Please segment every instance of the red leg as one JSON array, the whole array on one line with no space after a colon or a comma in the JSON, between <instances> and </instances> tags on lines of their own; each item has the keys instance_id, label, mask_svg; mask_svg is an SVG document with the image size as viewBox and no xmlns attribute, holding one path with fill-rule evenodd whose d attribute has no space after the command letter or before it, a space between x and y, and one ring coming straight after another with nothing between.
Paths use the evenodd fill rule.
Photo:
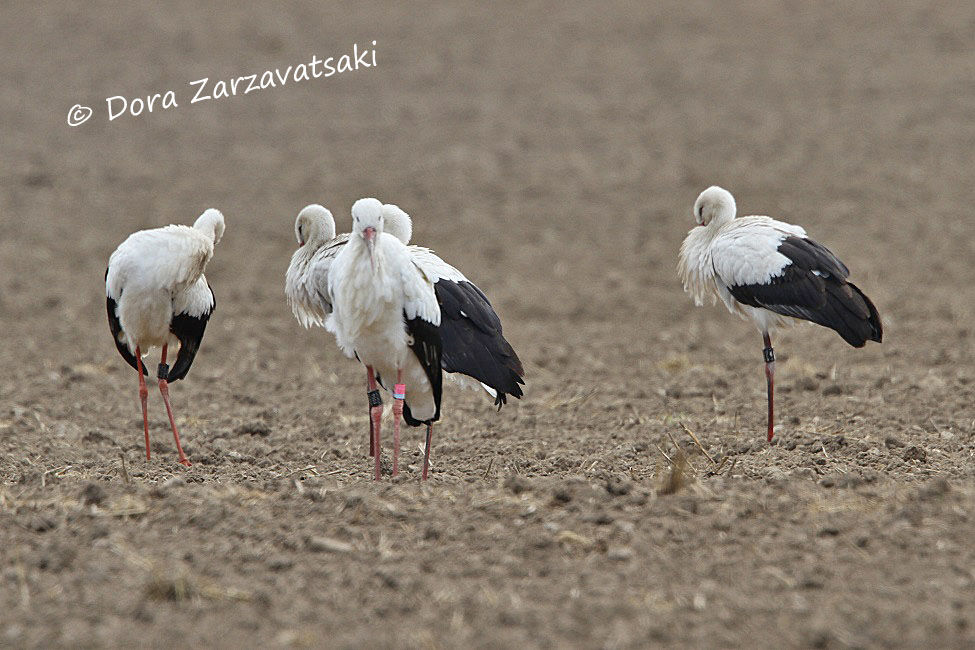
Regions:
<instances>
[{"instance_id":1,"label":"red leg","mask_svg":"<svg viewBox=\"0 0 975 650\"><path fill-rule=\"evenodd\" d=\"M394 437L393 476L398 475L398 460L400 444L400 423L403 411L403 405L405 398L405 386L402 382L402 369L398 369L397 374L397 379L393 393L394 398L393 409Z\"/></svg>"},{"instance_id":2,"label":"red leg","mask_svg":"<svg viewBox=\"0 0 975 650\"><path fill-rule=\"evenodd\" d=\"M424 462L422 473L422 480L427 480L428 474L429 458L432 439L433 423L430 421L427 425L427 431Z\"/></svg>"},{"instance_id":3,"label":"red leg","mask_svg":"<svg viewBox=\"0 0 975 650\"><path fill-rule=\"evenodd\" d=\"M768 410L767 435L768 442L772 441L774 434L774 378L775 362L774 352L771 343L769 334L767 332L763 334L765 346L764 352L765 364L765 371L767 382Z\"/></svg>"},{"instance_id":4,"label":"red leg","mask_svg":"<svg viewBox=\"0 0 975 650\"><path fill-rule=\"evenodd\" d=\"M380 405L370 407L370 416L372 436L372 440L374 452L374 480L380 480L381 474L381 466L380 462L381 454L381 447L380 443L381 435L381 426L382 406ZM367 376L370 391L378 390L378 385L375 379L374 369L370 366L367 366Z\"/></svg>"},{"instance_id":5,"label":"red leg","mask_svg":"<svg viewBox=\"0 0 975 650\"><path fill-rule=\"evenodd\" d=\"M166 378L159 377L159 388L164 400L168 416L172 429L179 457L178 461L185 466L191 466L191 463L182 449L178 432L170 402L168 388L168 382ZM161 365L166 365L167 345L162 346L161 361Z\"/></svg>"},{"instance_id":6,"label":"red leg","mask_svg":"<svg viewBox=\"0 0 975 650\"><path fill-rule=\"evenodd\" d=\"M144 423L144 428L146 451L146 455L147 463L150 459L150 449L149 432L147 414L147 401L148 391L143 373L143 366L141 358L141 352L138 345L135 351L139 381L139 395L141 403Z\"/></svg>"},{"instance_id":7,"label":"red leg","mask_svg":"<svg viewBox=\"0 0 975 650\"><path fill-rule=\"evenodd\" d=\"M369 456L374 458L375 454L374 433L375 435L374 427L371 416L372 401L371 395L372 389L370 382L367 377L367 396L369 399L368 403L370 411L370 415L369 420L370 424L369 445Z\"/></svg>"}]
</instances>

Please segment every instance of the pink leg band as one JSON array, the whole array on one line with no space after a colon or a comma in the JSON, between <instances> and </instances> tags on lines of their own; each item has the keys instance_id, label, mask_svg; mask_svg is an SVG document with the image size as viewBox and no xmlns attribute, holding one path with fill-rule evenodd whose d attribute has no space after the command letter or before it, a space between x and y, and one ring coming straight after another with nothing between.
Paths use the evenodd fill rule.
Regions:
<instances>
[{"instance_id":1,"label":"pink leg band","mask_svg":"<svg viewBox=\"0 0 975 650\"><path fill-rule=\"evenodd\" d=\"M405 399L405 394L406 388L404 384L395 384L393 394L394 399L401 399L399 400Z\"/></svg>"}]
</instances>

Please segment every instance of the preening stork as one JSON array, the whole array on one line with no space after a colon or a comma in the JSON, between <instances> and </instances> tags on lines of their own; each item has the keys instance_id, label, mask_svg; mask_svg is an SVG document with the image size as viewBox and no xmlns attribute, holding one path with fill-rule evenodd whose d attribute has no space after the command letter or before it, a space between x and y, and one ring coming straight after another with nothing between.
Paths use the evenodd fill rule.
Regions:
<instances>
[{"instance_id":1,"label":"preening stork","mask_svg":"<svg viewBox=\"0 0 975 650\"><path fill-rule=\"evenodd\" d=\"M295 220L295 234L298 246L293 255L286 273L285 286L286 297L296 319L302 327L309 328L315 326L326 327L326 322L332 311L332 302L328 282L329 272L336 256L349 240L350 233L336 234L336 224L330 211L318 204L311 204L301 210ZM409 244L412 232L412 226L408 216L400 210L385 210L396 206L384 206L385 232L394 236L405 244Z\"/></svg>"},{"instance_id":2,"label":"preening stork","mask_svg":"<svg viewBox=\"0 0 975 650\"><path fill-rule=\"evenodd\" d=\"M337 254L329 270L328 286L334 310L327 324L341 349L349 356L356 355L366 367L370 393L370 413L376 480L380 478L380 421L382 409L377 386L395 377L393 392L394 441L393 474L398 474L400 417L412 426L428 425L422 478L427 479L433 424L440 417L443 371L469 376L485 388L500 408L509 396L522 397L523 371L519 358L503 336L500 321L484 294L458 271L425 248L407 246L384 230L387 217L409 220L403 211L370 198L357 201L352 209L353 229L348 242ZM406 399L406 384L410 384L410 397Z\"/></svg>"},{"instance_id":3,"label":"preening stork","mask_svg":"<svg viewBox=\"0 0 975 650\"><path fill-rule=\"evenodd\" d=\"M713 185L701 193L694 204L695 227L690 230L680 249L678 272L684 288L699 306L709 297L713 305L718 297L731 312L753 322L763 335L768 399L768 441L773 439L774 357L770 334L776 328L802 319L835 330L850 346L863 347L867 341L882 342L882 327L879 313L868 297L848 280L849 270L830 250L809 238L802 227L774 220L766 216L747 216L736 218L736 202L729 191Z\"/></svg>"},{"instance_id":4,"label":"preening stork","mask_svg":"<svg viewBox=\"0 0 975 650\"><path fill-rule=\"evenodd\" d=\"M303 328L318 326L328 328L327 322L332 312L332 300L328 284L329 272L336 256L349 240L350 233L336 234L335 221L330 211L318 204L311 204L301 210L295 220L295 232L298 248L293 255L286 274L285 293L296 319ZM394 236L404 244L408 244L412 233L412 224L407 215L393 206L384 206L386 232ZM373 432L369 431L370 457L375 454ZM369 395L371 390L366 382L370 408L379 394Z\"/></svg>"},{"instance_id":5,"label":"preening stork","mask_svg":"<svg viewBox=\"0 0 975 650\"><path fill-rule=\"evenodd\" d=\"M157 376L159 389L163 398L179 455L179 462L187 466L191 464L183 451L169 398L168 382L185 378L197 353L208 321L215 308L214 295L203 273L225 228L224 217L217 209L207 209L192 226L175 225L134 232L112 253L105 276L108 320L115 344L123 359L138 372L140 398L143 416L147 462L150 458L150 449L147 404L148 391L144 377L148 372L143 363L143 357L151 347L162 346ZM168 347L179 342L176 360L171 370L167 364Z\"/></svg>"}]
</instances>

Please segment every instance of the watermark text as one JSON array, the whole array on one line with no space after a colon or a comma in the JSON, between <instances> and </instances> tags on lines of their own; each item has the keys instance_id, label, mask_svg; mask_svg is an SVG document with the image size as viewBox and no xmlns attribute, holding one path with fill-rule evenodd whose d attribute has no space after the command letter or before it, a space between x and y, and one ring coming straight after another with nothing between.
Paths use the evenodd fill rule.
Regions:
<instances>
[{"instance_id":1,"label":"watermark text","mask_svg":"<svg viewBox=\"0 0 975 650\"><path fill-rule=\"evenodd\" d=\"M360 49L358 43L353 44L352 52L322 59L313 54L310 61L281 68L268 69L260 72L226 79L200 78L188 82L189 90L182 92L178 98L176 90L166 90L145 96L129 97L120 94L105 98L108 121L147 114L179 107L180 103L187 104L218 100L328 77L365 68L371 68L377 66L376 41L371 41L371 47ZM68 126L78 126L88 121L95 112L91 107L76 104L69 109L67 120Z\"/></svg>"}]
</instances>

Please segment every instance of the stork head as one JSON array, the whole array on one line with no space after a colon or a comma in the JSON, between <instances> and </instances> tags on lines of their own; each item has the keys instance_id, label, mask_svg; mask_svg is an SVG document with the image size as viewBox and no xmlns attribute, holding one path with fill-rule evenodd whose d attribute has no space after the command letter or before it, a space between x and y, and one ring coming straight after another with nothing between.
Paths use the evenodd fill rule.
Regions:
<instances>
[{"instance_id":1,"label":"stork head","mask_svg":"<svg viewBox=\"0 0 975 650\"><path fill-rule=\"evenodd\" d=\"M351 210L353 221L352 231L354 236L361 237L365 242L373 269L375 269L374 251L376 238L383 233L384 227L383 206L381 202L374 198L365 198L357 200Z\"/></svg>"},{"instance_id":2,"label":"stork head","mask_svg":"<svg viewBox=\"0 0 975 650\"><path fill-rule=\"evenodd\" d=\"M736 204L734 198L730 192L718 186L712 186L701 192L694 205L694 216L698 226L707 226L713 222L720 224L730 221L736 217Z\"/></svg>"},{"instance_id":3,"label":"stork head","mask_svg":"<svg viewBox=\"0 0 975 650\"><path fill-rule=\"evenodd\" d=\"M219 210L211 208L204 211L201 215L194 223L194 228L198 230L211 239L215 245L220 241L225 230L225 224L223 215Z\"/></svg>"},{"instance_id":4,"label":"stork head","mask_svg":"<svg viewBox=\"0 0 975 650\"><path fill-rule=\"evenodd\" d=\"M403 244L409 245L412 235L412 221L409 215L397 206L393 204L384 204L382 207L385 231L400 240Z\"/></svg>"},{"instance_id":5,"label":"stork head","mask_svg":"<svg viewBox=\"0 0 975 650\"><path fill-rule=\"evenodd\" d=\"M314 249L335 237L336 232L335 221L330 211L318 204L311 204L302 209L297 216L295 223L295 234L299 247L310 243Z\"/></svg>"}]
</instances>

